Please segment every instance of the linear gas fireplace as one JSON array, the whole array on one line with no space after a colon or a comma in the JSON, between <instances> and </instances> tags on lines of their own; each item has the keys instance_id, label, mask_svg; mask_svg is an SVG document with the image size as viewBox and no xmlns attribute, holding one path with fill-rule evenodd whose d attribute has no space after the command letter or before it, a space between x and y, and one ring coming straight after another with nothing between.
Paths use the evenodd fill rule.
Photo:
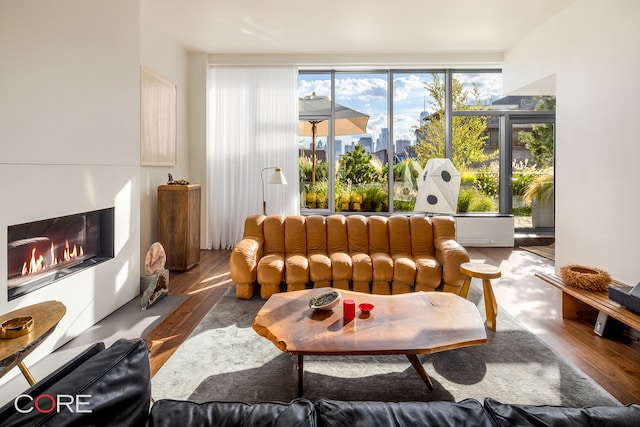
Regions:
<instances>
[{"instance_id":1,"label":"linear gas fireplace","mask_svg":"<svg viewBox=\"0 0 640 427\"><path fill-rule=\"evenodd\" d=\"M114 257L114 207L100 210L81 213L10 226L8 228L8 274L7 279L9 301L85 269L89 268Z\"/></svg>"}]
</instances>

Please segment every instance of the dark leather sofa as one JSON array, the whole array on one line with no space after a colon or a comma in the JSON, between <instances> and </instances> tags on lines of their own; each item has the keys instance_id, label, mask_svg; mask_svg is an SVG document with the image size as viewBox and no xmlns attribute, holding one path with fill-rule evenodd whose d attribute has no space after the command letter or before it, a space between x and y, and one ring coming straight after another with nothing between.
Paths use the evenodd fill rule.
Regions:
<instances>
[{"instance_id":1,"label":"dark leather sofa","mask_svg":"<svg viewBox=\"0 0 640 427\"><path fill-rule=\"evenodd\" d=\"M147 346L143 340L132 341L121 339L108 348L101 343L95 344L0 409L0 425L4 427L13 426L153 426L280 426L285 427L314 426L484 426L491 427L514 426L640 426L640 405L581 408L517 405L504 404L487 397L482 403L471 398L457 402L376 402L296 399L290 402L267 402L254 404L215 401L200 403L165 399L151 403L151 388Z\"/></svg>"}]
</instances>

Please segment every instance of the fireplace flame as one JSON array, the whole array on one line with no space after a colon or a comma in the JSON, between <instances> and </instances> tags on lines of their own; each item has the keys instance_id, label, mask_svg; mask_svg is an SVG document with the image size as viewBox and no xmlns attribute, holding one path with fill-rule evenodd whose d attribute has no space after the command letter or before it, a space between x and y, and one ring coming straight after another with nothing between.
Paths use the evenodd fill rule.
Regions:
<instances>
[{"instance_id":1,"label":"fireplace flame","mask_svg":"<svg viewBox=\"0 0 640 427\"><path fill-rule=\"evenodd\" d=\"M75 243L71 249L68 240L65 241L65 247L62 258L60 259L55 256L55 244L52 242L50 250L50 256L51 262L48 266L45 262L43 255L37 254L37 248L33 248L31 251L31 256L29 260L24 262L22 269L22 276L38 273L45 269L55 266L62 262L68 262L80 257L84 256L84 252L82 246L77 247Z\"/></svg>"}]
</instances>

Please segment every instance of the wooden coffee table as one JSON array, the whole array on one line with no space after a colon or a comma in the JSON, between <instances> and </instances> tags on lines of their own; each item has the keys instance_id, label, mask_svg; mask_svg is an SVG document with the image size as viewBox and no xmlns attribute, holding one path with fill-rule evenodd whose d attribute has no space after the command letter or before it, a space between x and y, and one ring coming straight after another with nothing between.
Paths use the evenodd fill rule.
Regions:
<instances>
[{"instance_id":1,"label":"wooden coffee table","mask_svg":"<svg viewBox=\"0 0 640 427\"><path fill-rule=\"evenodd\" d=\"M325 288L278 293L271 296L257 314L253 322L254 330L274 343L280 350L298 356L298 394L302 396L304 371L303 362L304 355L391 355L404 354L431 391L434 387L417 354L431 354L447 350L486 343L487 339L484 325L476 306L472 303L452 293L440 292L421 292L393 295L378 295L340 290L342 301L334 309L326 311L309 309L309 298L329 291ZM372 303L375 307L369 315L357 311L355 320L343 325L342 302L346 299L354 299L357 305L364 302Z\"/></svg>"}]
</instances>

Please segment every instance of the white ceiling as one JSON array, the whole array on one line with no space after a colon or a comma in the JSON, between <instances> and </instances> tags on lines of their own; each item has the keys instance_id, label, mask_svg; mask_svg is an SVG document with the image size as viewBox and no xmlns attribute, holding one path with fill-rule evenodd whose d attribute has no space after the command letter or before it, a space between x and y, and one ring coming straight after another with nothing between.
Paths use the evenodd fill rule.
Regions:
<instances>
[{"instance_id":1,"label":"white ceiling","mask_svg":"<svg viewBox=\"0 0 640 427\"><path fill-rule=\"evenodd\" d=\"M561 11L575 0L302 0L141 0L141 18L148 24L156 27L190 51L225 54L413 54L472 52L503 52L526 34Z\"/></svg>"}]
</instances>

